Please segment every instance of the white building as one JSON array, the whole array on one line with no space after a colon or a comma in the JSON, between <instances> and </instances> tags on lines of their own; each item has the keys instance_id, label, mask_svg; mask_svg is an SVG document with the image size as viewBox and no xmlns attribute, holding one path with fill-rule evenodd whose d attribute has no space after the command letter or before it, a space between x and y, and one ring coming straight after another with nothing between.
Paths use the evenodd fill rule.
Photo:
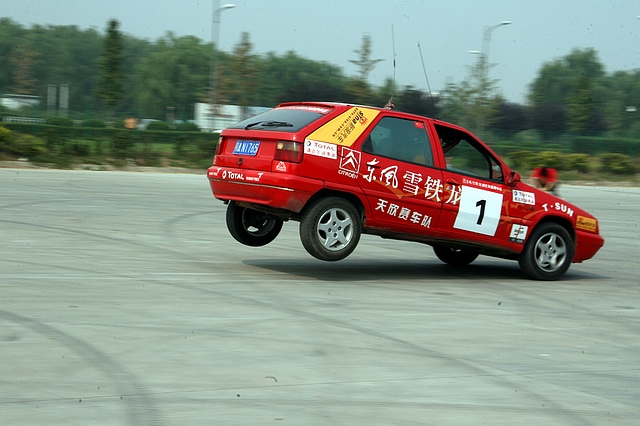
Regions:
<instances>
[{"instance_id":1,"label":"white building","mask_svg":"<svg viewBox=\"0 0 640 426\"><path fill-rule=\"evenodd\" d=\"M40 97L31 95L8 94L4 94L0 96L0 105L6 108L13 110L17 110L26 107L36 106L36 105L40 104Z\"/></svg>"},{"instance_id":2,"label":"white building","mask_svg":"<svg viewBox=\"0 0 640 426\"><path fill-rule=\"evenodd\" d=\"M209 103L196 103L194 114L195 124L203 131L220 131L232 125L245 119L271 109L267 107L243 107L236 105L217 105L215 116Z\"/></svg>"}]
</instances>

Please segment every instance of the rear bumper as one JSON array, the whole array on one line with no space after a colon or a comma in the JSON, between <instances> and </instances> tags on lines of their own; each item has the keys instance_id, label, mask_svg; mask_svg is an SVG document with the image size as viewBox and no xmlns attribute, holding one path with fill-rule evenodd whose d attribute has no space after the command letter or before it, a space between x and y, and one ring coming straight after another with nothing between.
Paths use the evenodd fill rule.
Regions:
<instances>
[{"instance_id":1,"label":"rear bumper","mask_svg":"<svg viewBox=\"0 0 640 426\"><path fill-rule=\"evenodd\" d=\"M214 166L208 169L207 175L214 197L224 201L233 201L257 204L299 213L310 198L318 191L324 187L324 182L316 179L305 178L289 174L272 172L260 172L252 170Z\"/></svg>"},{"instance_id":2,"label":"rear bumper","mask_svg":"<svg viewBox=\"0 0 640 426\"><path fill-rule=\"evenodd\" d=\"M573 263L580 263L593 257L604 244L604 239L599 235L580 231L576 231L576 248Z\"/></svg>"}]
</instances>

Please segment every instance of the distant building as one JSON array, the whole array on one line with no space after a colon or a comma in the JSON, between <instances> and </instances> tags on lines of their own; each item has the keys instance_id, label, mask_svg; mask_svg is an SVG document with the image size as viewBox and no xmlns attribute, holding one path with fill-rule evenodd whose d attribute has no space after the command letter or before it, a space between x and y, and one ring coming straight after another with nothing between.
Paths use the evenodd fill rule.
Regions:
<instances>
[{"instance_id":1,"label":"distant building","mask_svg":"<svg viewBox=\"0 0 640 426\"><path fill-rule=\"evenodd\" d=\"M12 94L4 94L0 96L0 104L4 107L12 110L16 110L20 109L24 107L30 107L39 105L41 100L39 96L28 95Z\"/></svg>"},{"instance_id":2,"label":"distant building","mask_svg":"<svg viewBox=\"0 0 640 426\"><path fill-rule=\"evenodd\" d=\"M211 132L222 130L238 122L250 117L271 109L268 107L243 107L236 105L217 105L217 110L215 114L212 111L211 105L207 103L195 103L194 123L202 130Z\"/></svg>"}]
</instances>

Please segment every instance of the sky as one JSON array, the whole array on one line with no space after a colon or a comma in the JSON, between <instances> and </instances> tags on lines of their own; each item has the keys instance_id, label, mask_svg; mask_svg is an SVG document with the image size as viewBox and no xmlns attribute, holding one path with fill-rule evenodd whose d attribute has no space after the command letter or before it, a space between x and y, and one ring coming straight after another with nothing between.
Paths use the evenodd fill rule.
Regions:
<instances>
[{"instance_id":1,"label":"sky","mask_svg":"<svg viewBox=\"0 0 640 426\"><path fill-rule=\"evenodd\" d=\"M358 68L348 61L358 59L355 51L361 47L363 35L370 35L372 43L372 59L381 59L369 77L369 83L378 86L383 85L386 78L394 78L399 87L412 86L421 90L441 91L449 83L458 83L468 77L469 69L479 57L470 51L482 51L484 30L507 20L512 23L490 30L489 62L493 64L490 77L498 80L499 92L510 102L525 103L528 89L544 64L566 56L574 49L594 48L607 73L640 69L640 2L636 0L617 0L609 2L600 0L358 0L101 0L0 0L0 17L7 17L26 27L33 25L74 25L82 29L93 28L104 33L108 20L114 18L121 22L120 30L130 35L154 41L171 31L177 36L192 35L210 43L214 37L212 12L223 4L235 4L234 8L225 10L220 14L219 47L230 53L243 32L248 32L256 54L296 52L299 56L336 65L347 75L355 77Z\"/></svg>"}]
</instances>

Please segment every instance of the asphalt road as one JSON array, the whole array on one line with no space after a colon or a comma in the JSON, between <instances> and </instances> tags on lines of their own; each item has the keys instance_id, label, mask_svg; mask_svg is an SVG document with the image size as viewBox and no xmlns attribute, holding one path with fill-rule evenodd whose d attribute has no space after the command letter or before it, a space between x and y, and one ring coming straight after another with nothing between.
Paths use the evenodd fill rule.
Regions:
<instances>
[{"instance_id":1,"label":"asphalt road","mask_svg":"<svg viewBox=\"0 0 640 426\"><path fill-rule=\"evenodd\" d=\"M328 425L640 425L640 270L638 266L640 188L564 186L562 196L597 215L606 244L593 260L573 265L562 282L538 282L525 279L515 262L481 257L468 268L455 270L440 263L428 246L365 236L352 256L340 263L324 263L310 257L300 245L296 223L286 223L282 234L267 248L249 248L236 243L225 229L223 204L212 197L204 175L0 169L0 425Z\"/></svg>"}]
</instances>

